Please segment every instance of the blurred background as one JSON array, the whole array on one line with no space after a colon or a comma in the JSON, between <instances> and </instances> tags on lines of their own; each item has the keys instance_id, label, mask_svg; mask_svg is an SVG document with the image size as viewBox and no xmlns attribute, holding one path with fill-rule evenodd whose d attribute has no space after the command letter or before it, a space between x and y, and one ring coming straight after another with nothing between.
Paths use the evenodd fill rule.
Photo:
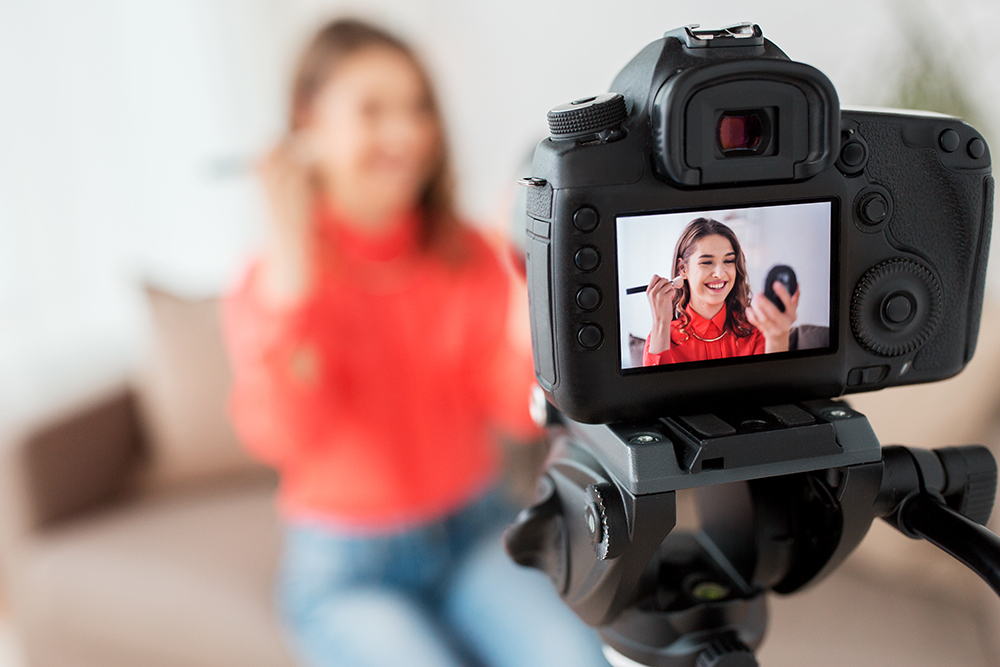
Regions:
<instances>
[{"instance_id":1,"label":"blurred background","mask_svg":"<svg viewBox=\"0 0 1000 667\"><path fill-rule=\"evenodd\" d=\"M218 297L263 236L260 195L252 174L252 161L283 132L286 91L294 58L320 22L343 13L376 20L415 44L434 72L460 177L461 202L470 220L506 228L516 179L532 148L546 134L545 112L558 103L605 91L616 73L641 48L666 30L693 22L712 27L753 20L792 58L816 66L835 83L843 105L908 106L962 115L991 139L1000 133L1000 4L994 0L636 1L616 4L596 0L474 2L464 0L0 0L0 418L6 443L22 442L23 424L62 424L97 391L139 374L148 377L166 311ZM814 592L776 602L764 664L997 664L1000 603L980 593L983 586L918 544L875 529L844 574L822 583ZM59 574L80 564L80 551L47 552L46 569L32 575L16 568L40 562L39 543L84 538L77 511L95 509L132 482L80 493L76 501L39 505L29 519L4 509L9 553L6 582L0 587L0 666L20 666L26 655L44 656L44 651L26 650L73 625L83 645L99 645L74 624L69 611L89 618L94 635L113 647L128 644L132 663L94 648L93 657L72 664L161 664L122 638L136 629L118 617L89 613L87 584L105 590L97 575L76 569L59 588ZM967 440L993 441L1000 420L1000 393L992 377L1000 356L993 317L1000 299L1000 261L994 251L979 355L966 373L951 382L858 398L885 443L956 444ZM16 588L32 576L55 582L28 616L15 612ZM35 503L46 494L33 482L8 481L2 502L13 508L20 483ZM144 405L180 391L177 378L149 392ZM27 456L32 470L44 470L60 446ZM70 484L64 457L47 484ZM206 664L239 664L205 648ZM196 664L164 649L162 664ZM138 539L173 544L156 530ZM81 456L78 470L97 465L93 456ZM83 598L64 605L69 587ZM109 453L109 466L132 464ZM31 664L65 664L32 656ZM129 407L133 394L117 395Z\"/></svg>"}]
</instances>

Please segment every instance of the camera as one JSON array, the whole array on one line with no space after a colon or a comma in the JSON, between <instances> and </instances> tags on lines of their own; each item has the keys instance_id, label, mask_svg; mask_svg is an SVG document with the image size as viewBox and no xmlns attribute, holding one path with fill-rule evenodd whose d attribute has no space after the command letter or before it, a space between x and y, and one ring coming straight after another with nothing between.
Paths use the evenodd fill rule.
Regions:
<instances>
[{"instance_id":1,"label":"camera","mask_svg":"<svg viewBox=\"0 0 1000 667\"><path fill-rule=\"evenodd\" d=\"M527 263L536 377L551 403L574 420L597 424L639 418L669 409L738 402L780 403L945 379L961 370L974 353L982 304L993 194L989 152L981 134L961 120L936 114L841 109L833 84L814 67L791 61L752 24L717 31L680 28L647 46L620 72L607 93L563 104L548 113L551 135L537 146L527 193ZM653 324L646 287L654 276L676 278L675 246L688 224L699 218L722 222L738 240L745 268L728 293L773 290L764 280L771 266L792 267L801 293L788 350L701 359L678 354L675 362L650 365L644 350Z\"/></svg>"},{"instance_id":2,"label":"camera","mask_svg":"<svg viewBox=\"0 0 1000 667\"><path fill-rule=\"evenodd\" d=\"M830 80L812 66L791 61L751 23L715 30L688 27L671 31L642 50L613 81L612 92L576 100L548 112L551 136L539 143L525 190L526 264L538 393L532 413L547 426L551 450L533 503L504 534L505 547L515 562L545 571L566 604L599 632L612 665L672 667L752 667L766 627L766 592L793 593L826 576L858 545L875 518L883 518L910 537L926 539L962 561L1000 593L1000 539L985 529L997 490L997 465L987 448L972 446L926 450L881 446L866 417L834 397L896 385L937 381L958 373L974 354L982 306L994 191L988 148L980 133L959 119L933 113L842 109ZM700 515L697 530L676 530L678 490L692 493Z\"/></svg>"}]
</instances>

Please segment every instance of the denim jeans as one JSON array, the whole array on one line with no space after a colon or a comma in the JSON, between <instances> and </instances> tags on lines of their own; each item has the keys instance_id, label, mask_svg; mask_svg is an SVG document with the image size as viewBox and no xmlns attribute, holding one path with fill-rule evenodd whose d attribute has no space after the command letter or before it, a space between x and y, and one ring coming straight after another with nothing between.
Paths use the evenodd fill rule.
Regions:
<instances>
[{"instance_id":1,"label":"denim jeans","mask_svg":"<svg viewBox=\"0 0 1000 667\"><path fill-rule=\"evenodd\" d=\"M279 588L282 612L297 653L309 666L382 667L515 667L538 666L607 667L595 632L580 622L561 601L547 578L540 572L515 566L501 549L500 530L515 514L496 492L443 520L389 535L359 536L314 524L293 524L288 527Z\"/></svg>"}]
</instances>

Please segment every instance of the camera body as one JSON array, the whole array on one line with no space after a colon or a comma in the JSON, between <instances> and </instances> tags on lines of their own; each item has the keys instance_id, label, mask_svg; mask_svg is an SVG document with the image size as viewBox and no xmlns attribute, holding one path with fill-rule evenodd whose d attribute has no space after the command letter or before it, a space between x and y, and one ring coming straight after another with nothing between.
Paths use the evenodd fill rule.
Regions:
<instances>
[{"instance_id":1,"label":"camera body","mask_svg":"<svg viewBox=\"0 0 1000 667\"><path fill-rule=\"evenodd\" d=\"M973 356L981 312L992 215L993 186L988 148L978 131L953 117L875 110L842 110L831 82L815 68L791 61L754 26L746 24L721 31L674 30L645 48L616 77L610 93L560 106L548 114L552 135L537 147L527 194L527 266L536 376L550 403L576 422L608 423L715 405L778 404L947 378L959 372ZM740 289L763 293L768 264L790 265L798 275L800 319L787 350L659 365L649 365L649 308L645 288L654 273L675 278L674 241L682 227L699 218L719 219L737 232L747 267ZM688 290L702 289L691 278Z\"/></svg>"}]
</instances>

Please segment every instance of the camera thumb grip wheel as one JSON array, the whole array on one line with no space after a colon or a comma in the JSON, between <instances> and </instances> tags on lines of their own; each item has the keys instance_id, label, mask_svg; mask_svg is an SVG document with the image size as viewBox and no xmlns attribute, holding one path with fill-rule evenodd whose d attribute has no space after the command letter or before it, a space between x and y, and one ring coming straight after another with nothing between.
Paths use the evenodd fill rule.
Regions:
<instances>
[{"instance_id":1,"label":"camera thumb grip wheel","mask_svg":"<svg viewBox=\"0 0 1000 667\"><path fill-rule=\"evenodd\" d=\"M918 260L902 257L895 257L883 261L870 268L860 279L852 296L850 317L852 330L858 343L868 351L884 357L893 357L910 353L925 344L933 334L939 322L942 303L942 288L932 271Z\"/></svg>"}]
</instances>

